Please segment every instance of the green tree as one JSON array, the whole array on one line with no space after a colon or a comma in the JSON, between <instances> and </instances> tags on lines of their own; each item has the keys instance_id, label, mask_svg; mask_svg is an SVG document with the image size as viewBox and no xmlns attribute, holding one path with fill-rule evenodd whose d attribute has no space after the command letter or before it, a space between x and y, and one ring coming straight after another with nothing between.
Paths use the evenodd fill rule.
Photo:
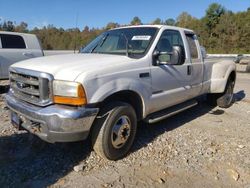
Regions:
<instances>
[{"instance_id":1,"label":"green tree","mask_svg":"<svg viewBox=\"0 0 250 188\"><path fill-rule=\"evenodd\" d=\"M83 30L83 32L87 32L88 34L89 30L89 27L86 25Z\"/></svg>"},{"instance_id":2,"label":"green tree","mask_svg":"<svg viewBox=\"0 0 250 188\"><path fill-rule=\"evenodd\" d=\"M151 24L155 25L159 25L162 24L162 20L160 18L156 18Z\"/></svg>"},{"instance_id":3,"label":"green tree","mask_svg":"<svg viewBox=\"0 0 250 188\"><path fill-rule=\"evenodd\" d=\"M141 19L137 16L135 16L130 23L132 25L141 25L142 24Z\"/></svg>"},{"instance_id":4,"label":"green tree","mask_svg":"<svg viewBox=\"0 0 250 188\"><path fill-rule=\"evenodd\" d=\"M192 23L194 19L195 20L197 19L193 17L188 13L186 12L182 12L177 18L177 20L176 25L180 27L189 28L190 28L190 23Z\"/></svg>"},{"instance_id":5,"label":"green tree","mask_svg":"<svg viewBox=\"0 0 250 188\"><path fill-rule=\"evenodd\" d=\"M110 22L106 25L105 30L109 30L120 26L119 25L118 23Z\"/></svg>"},{"instance_id":6,"label":"green tree","mask_svg":"<svg viewBox=\"0 0 250 188\"><path fill-rule=\"evenodd\" d=\"M225 9L223 6L217 3L211 3L213 4L209 5L208 9L206 10L206 14L204 18L204 21L209 32L213 32L212 31L216 26L219 22L220 17L224 14L226 10Z\"/></svg>"},{"instance_id":7,"label":"green tree","mask_svg":"<svg viewBox=\"0 0 250 188\"><path fill-rule=\"evenodd\" d=\"M221 16L219 21L214 30L215 34L219 37L214 37L217 42L213 48L210 44L209 49L211 51L215 50L214 53L228 53L236 51L235 48L236 47L235 44L239 40L239 36L237 26L236 24L234 15L232 13L228 12L229 13L226 13Z\"/></svg>"},{"instance_id":8,"label":"green tree","mask_svg":"<svg viewBox=\"0 0 250 188\"><path fill-rule=\"evenodd\" d=\"M13 22L11 21L4 21L4 23L2 25L2 30L7 31L14 31L14 29L15 27Z\"/></svg>"},{"instance_id":9,"label":"green tree","mask_svg":"<svg viewBox=\"0 0 250 188\"><path fill-rule=\"evenodd\" d=\"M28 32L28 24L24 22L21 22L19 25L15 26L15 29L13 29L17 32L21 32L26 33Z\"/></svg>"},{"instance_id":10,"label":"green tree","mask_svg":"<svg viewBox=\"0 0 250 188\"><path fill-rule=\"evenodd\" d=\"M167 25L174 26L176 24L174 19L172 18L167 18L169 19L165 20L164 24Z\"/></svg>"},{"instance_id":11,"label":"green tree","mask_svg":"<svg viewBox=\"0 0 250 188\"><path fill-rule=\"evenodd\" d=\"M235 18L236 26L237 28L238 40L236 44L237 45L237 49L242 53L250 53L250 47L249 49L250 43L250 11L243 11L245 12L240 12L236 13Z\"/></svg>"}]
</instances>

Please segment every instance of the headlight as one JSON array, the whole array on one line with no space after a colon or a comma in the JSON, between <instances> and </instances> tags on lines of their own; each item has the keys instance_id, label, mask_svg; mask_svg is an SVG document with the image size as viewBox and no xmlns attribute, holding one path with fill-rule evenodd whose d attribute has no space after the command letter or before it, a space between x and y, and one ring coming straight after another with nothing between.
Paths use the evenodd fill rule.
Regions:
<instances>
[{"instance_id":1,"label":"headlight","mask_svg":"<svg viewBox=\"0 0 250 188\"><path fill-rule=\"evenodd\" d=\"M74 82L64 81L58 80L54 80L53 83L53 88L54 102L60 104L79 105L83 105L87 104L87 101L85 91L83 87L80 83Z\"/></svg>"}]
</instances>

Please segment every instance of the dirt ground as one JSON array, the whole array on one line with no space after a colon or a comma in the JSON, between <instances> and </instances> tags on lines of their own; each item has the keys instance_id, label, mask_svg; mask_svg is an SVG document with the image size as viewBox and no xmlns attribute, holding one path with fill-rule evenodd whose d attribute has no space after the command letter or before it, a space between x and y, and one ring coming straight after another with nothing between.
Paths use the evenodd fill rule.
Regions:
<instances>
[{"instance_id":1,"label":"dirt ground","mask_svg":"<svg viewBox=\"0 0 250 188\"><path fill-rule=\"evenodd\" d=\"M91 149L89 141L73 143L48 144L33 136L24 131L17 131L11 125L9 119L9 112L4 103L4 96L8 89L8 81L1 81L0 100L0 187L177 187L204 187L208 188L215 187L237 187L250 188L250 74L238 73L234 96L235 102L229 109L214 108L210 107L204 102L182 113L156 124L140 124L135 142L131 153L125 158L116 162L106 161L97 156Z\"/></svg>"}]
</instances>

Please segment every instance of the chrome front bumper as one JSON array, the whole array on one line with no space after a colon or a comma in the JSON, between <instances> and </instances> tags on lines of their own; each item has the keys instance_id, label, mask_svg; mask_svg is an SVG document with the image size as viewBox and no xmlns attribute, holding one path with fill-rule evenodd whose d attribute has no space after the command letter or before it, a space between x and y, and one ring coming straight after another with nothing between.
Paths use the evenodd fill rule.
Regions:
<instances>
[{"instance_id":1,"label":"chrome front bumper","mask_svg":"<svg viewBox=\"0 0 250 188\"><path fill-rule=\"evenodd\" d=\"M52 105L45 107L40 107L21 101L10 94L6 95L6 101L7 105L11 111L12 117L12 121L14 118L16 122L13 122L15 125L20 126L44 140L51 143L58 142L71 142L76 141L83 140L87 138L94 120L99 110L98 108L73 107L62 105Z\"/></svg>"}]
</instances>

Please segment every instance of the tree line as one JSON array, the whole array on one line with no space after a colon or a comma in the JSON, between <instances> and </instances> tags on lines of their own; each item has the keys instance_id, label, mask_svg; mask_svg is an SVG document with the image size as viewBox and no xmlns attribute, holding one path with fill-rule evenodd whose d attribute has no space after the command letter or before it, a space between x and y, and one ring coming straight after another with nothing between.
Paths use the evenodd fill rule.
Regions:
<instances>
[{"instance_id":1,"label":"tree line","mask_svg":"<svg viewBox=\"0 0 250 188\"><path fill-rule=\"evenodd\" d=\"M164 20L157 18L150 23L143 23L139 17L134 17L128 25L153 24L162 24L188 28L194 30L199 38L201 44L206 48L209 53L250 53L250 7L245 11L235 13L229 10L217 3L211 3L207 9L204 16L199 19L186 12L182 12L176 19L170 18ZM0 30L9 31L31 33L37 35L41 42L43 49L50 50L69 50L78 49L82 46L88 43L101 33L107 30L121 26L119 23L111 22L102 28L89 28L88 26L84 26L81 30L78 28L65 29L61 28L57 28L52 25L45 26L41 29L36 27L30 30L28 28L28 24L24 22L17 24L12 21L0 21Z\"/></svg>"}]
</instances>

